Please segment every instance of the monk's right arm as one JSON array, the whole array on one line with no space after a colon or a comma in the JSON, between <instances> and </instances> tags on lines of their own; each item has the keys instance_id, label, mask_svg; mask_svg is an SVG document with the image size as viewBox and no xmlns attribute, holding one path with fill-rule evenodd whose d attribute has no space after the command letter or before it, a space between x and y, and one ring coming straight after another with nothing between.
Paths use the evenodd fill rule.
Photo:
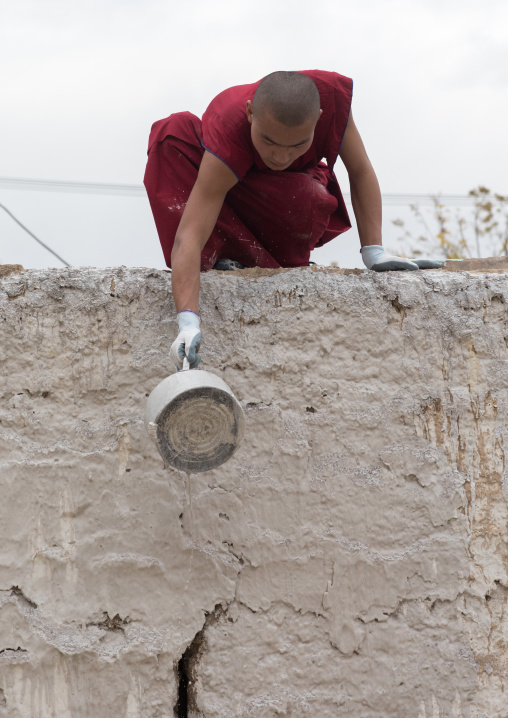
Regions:
<instances>
[{"instance_id":1,"label":"monk's right arm","mask_svg":"<svg viewBox=\"0 0 508 718\"><path fill-rule=\"evenodd\" d=\"M238 181L236 175L219 159L205 150L196 182L190 194L177 231L171 257L172 273L172 290L179 321L179 335L172 347L171 354L177 366L181 367L184 353L188 357L192 366L197 366L199 358L194 363L189 355L190 342L194 341L194 349L199 346L199 337L196 344L196 338L199 331L199 300L201 253L213 230L227 193Z\"/></svg>"},{"instance_id":2,"label":"monk's right arm","mask_svg":"<svg viewBox=\"0 0 508 718\"><path fill-rule=\"evenodd\" d=\"M219 159L205 150L196 182L191 192L177 231L171 257L173 294L177 312L188 309L198 313L199 307L199 296L201 253L212 232L223 204L226 193L238 182L233 172Z\"/></svg>"}]
</instances>

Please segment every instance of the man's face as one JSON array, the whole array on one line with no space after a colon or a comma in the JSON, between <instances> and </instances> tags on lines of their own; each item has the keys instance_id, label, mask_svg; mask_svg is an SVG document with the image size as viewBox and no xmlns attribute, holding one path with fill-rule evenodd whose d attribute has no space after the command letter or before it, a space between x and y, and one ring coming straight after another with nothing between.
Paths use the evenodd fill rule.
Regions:
<instances>
[{"instance_id":1,"label":"man's face","mask_svg":"<svg viewBox=\"0 0 508 718\"><path fill-rule=\"evenodd\" d=\"M252 109L252 102L248 101L246 110L248 119L251 124L251 136L253 144L265 165L271 169L281 171L287 169L296 159L304 154L310 147L313 140L316 121L313 117L298 127L288 127L275 120L269 111L263 111L258 115L254 116Z\"/></svg>"}]
</instances>

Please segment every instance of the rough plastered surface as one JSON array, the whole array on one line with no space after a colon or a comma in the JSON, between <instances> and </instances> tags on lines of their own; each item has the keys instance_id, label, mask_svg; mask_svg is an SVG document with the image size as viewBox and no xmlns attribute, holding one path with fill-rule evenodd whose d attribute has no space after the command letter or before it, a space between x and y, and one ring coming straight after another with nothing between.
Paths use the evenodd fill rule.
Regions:
<instances>
[{"instance_id":1,"label":"rough plastered surface","mask_svg":"<svg viewBox=\"0 0 508 718\"><path fill-rule=\"evenodd\" d=\"M12 718L253 718L318 716L368 718L501 718L508 715L508 471L506 464L508 389L508 278L502 274L423 272L375 274L304 269L281 272L208 273L202 277L203 367L219 374L233 389L246 411L246 435L240 451L219 470L192 476L165 470L141 422L146 396L172 369L168 353L176 329L168 272L120 269L33 270L0 279L1 375L0 438L0 715Z\"/></svg>"}]
</instances>

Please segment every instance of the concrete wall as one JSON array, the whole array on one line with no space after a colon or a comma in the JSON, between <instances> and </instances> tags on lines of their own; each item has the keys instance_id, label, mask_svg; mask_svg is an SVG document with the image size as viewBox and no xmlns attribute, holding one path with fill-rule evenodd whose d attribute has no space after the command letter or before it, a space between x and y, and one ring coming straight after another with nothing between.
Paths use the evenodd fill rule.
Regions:
<instances>
[{"instance_id":1,"label":"concrete wall","mask_svg":"<svg viewBox=\"0 0 508 718\"><path fill-rule=\"evenodd\" d=\"M334 717L496 718L508 715L508 472L506 465L508 376L508 279L502 274L427 272L381 274L304 269L280 272L254 270L203 275L203 365L228 381L246 411L246 436L240 451L219 470L192 476L166 470L145 433L142 418L146 395L172 368L167 354L176 329L168 272L121 269L13 272L0 281L1 375L0 439L0 715L12 718Z\"/></svg>"}]
</instances>

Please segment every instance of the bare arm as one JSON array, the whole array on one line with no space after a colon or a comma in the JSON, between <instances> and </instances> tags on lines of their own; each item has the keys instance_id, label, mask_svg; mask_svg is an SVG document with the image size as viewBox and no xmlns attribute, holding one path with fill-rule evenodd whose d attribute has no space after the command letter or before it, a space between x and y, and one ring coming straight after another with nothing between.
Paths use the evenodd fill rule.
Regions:
<instances>
[{"instance_id":1,"label":"bare arm","mask_svg":"<svg viewBox=\"0 0 508 718\"><path fill-rule=\"evenodd\" d=\"M348 172L350 182L351 196L354 211L357 223L361 246L382 245L382 205L379 184L373 168L351 114L348 123L340 151L340 155Z\"/></svg>"},{"instance_id":2,"label":"bare arm","mask_svg":"<svg viewBox=\"0 0 508 718\"><path fill-rule=\"evenodd\" d=\"M205 150L196 182L191 192L177 231L171 257L172 271L172 289L177 312L187 309L199 313L199 299L201 252L212 232L223 204L226 193L238 182L234 173L219 159Z\"/></svg>"}]
</instances>

